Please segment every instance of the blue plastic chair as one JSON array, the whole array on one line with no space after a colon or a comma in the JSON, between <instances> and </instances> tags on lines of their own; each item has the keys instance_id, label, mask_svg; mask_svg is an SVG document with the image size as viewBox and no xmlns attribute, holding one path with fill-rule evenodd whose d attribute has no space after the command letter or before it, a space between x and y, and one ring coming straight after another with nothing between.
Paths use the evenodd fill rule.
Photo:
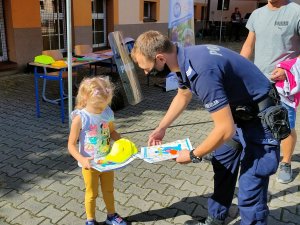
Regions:
<instances>
[{"instance_id":1,"label":"blue plastic chair","mask_svg":"<svg viewBox=\"0 0 300 225\"><path fill-rule=\"evenodd\" d=\"M124 43L127 49L130 54L134 46L135 40L133 38L129 37L125 37L124 39ZM151 74L147 75L147 86L151 85L150 84L150 75Z\"/></svg>"},{"instance_id":2,"label":"blue plastic chair","mask_svg":"<svg viewBox=\"0 0 300 225\"><path fill-rule=\"evenodd\" d=\"M124 39L124 43L127 48L129 53L131 53L131 51L133 48L135 41L133 38L129 37L125 37Z\"/></svg>"},{"instance_id":3,"label":"blue plastic chair","mask_svg":"<svg viewBox=\"0 0 300 225\"><path fill-rule=\"evenodd\" d=\"M43 79L42 100L49 103L54 104L60 105L61 119L62 123L64 123L65 116L64 109L64 99L68 98L68 97L64 92L64 83L63 79L66 79L68 76L66 69L61 69L57 71L53 72L48 72L46 67L43 67L42 65L40 66L35 66L34 69L34 79L35 87L36 109L36 113L37 117L40 117L40 109L39 96L38 83L39 79ZM58 81L59 83L59 98L57 99L50 99L46 97L46 86L47 80ZM59 50L49 50L47 51L43 51L42 55L48 55L54 58L54 60L61 60L64 58ZM41 68L42 67L42 72L39 72L37 68ZM76 77L77 73L75 72L71 74Z\"/></svg>"}]
</instances>

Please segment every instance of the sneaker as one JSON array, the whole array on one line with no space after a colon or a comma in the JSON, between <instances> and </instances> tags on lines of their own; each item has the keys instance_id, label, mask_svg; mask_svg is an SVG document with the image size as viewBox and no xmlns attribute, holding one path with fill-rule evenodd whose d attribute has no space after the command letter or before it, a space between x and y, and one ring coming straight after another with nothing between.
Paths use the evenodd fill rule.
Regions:
<instances>
[{"instance_id":1,"label":"sneaker","mask_svg":"<svg viewBox=\"0 0 300 225\"><path fill-rule=\"evenodd\" d=\"M277 182L285 184L291 182L292 180L292 173L291 164L289 163L281 162L279 166L277 177Z\"/></svg>"},{"instance_id":2,"label":"sneaker","mask_svg":"<svg viewBox=\"0 0 300 225\"><path fill-rule=\"evenodd\" d=\"M106 220L107 221L105 221L107 225L127 225L127 224L123 218L121 217L116 213L114 215L109 217L108 215Z\"/></svg>"},{"instance_id":3,"label":"sneaker","mask_svg":"<svg viewBox=\"0 0 300 225\"><path fill-rule=\"evenodd\" d=\"M88 222L87 220L85 224L88 225L98 225L98 222L95 220L88 220Z\"/></svg>"}]
</instances>

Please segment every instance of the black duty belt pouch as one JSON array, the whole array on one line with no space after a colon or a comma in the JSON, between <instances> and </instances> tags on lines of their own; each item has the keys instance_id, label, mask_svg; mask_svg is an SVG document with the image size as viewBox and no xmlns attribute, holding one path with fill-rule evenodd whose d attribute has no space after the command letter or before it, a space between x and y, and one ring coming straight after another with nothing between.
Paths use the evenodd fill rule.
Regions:
<instances>
[{"instance_id":1,"label":"black duty belt pouch","mask_svg":"<svg viewBox=\"0 0 300 225\"><path fill-rule=\"evenodd\" d=\"M276 106L271 106L267 108L267 109L257 115L261 118L262 123L268 127L271 131L275 139L280 140L284 139L289 136L289 135L291 131L288 119L288 113L287 109L280 105L274 105Z\"/></svg>"},{"instance_id":2,"label":"black duty belt pouch","mask_svg":"<svg viewBox=\"0 0 300 225\"><path fill-rule=\"evenodd\" d=\"M257 114L253 107L249 106L236 106L231 108L232 112L235 122L239 123L237 122L249 121L255 118L257 118Z\"/></svg>"}]
</instances>

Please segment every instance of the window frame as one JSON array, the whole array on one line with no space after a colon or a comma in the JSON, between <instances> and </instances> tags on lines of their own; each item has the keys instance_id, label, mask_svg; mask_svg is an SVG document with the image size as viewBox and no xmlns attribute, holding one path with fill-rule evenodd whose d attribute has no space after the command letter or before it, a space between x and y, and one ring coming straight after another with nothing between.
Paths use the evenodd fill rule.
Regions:
<instances>
[{"instance_id":1,"label":"window frame","mask_svg":"<svg viewBox=\"0 0 300 225\"><path fill-rule=\"evenodd\" d=\"M223 4L223 0L218 0L217 6L217 10L222 10L222 5L223 7L223 11L228 11L230 7L230 0L224 0L224 7Z\"/></svg>"},{"instance_id":2,"label":"window frame","mask_svg":"<svg viewBox=\"0 0 300 225\"><path fill-rule=\"evenodd\" d=\"M58 49L62 52L66 52L67 47L66 20L66 4L65 0L49 0L51 1L55 1L57 5L53 4L57 8L52 11L54 12L46 12L45 6L42 8L41 2L45 2L45 0L40 0L40 5L41 25L43 46L43 50L54 50ZM51 36L57 36L58 43L58 48L52 48L51 41ZM43 22L45 21L49 21L53 23L53 27L45 28L43 26ZM44 37L50 37L48 38L49 44L49 49L44 46ZM57 31L56 33L52 33L50 32L46 33L43 29L55 30L56 28L57 26ZM63 40L63 47L61 41L61 40L61 36ZM62 31L61 28L61 24L62 26ZM44 23L47 24L47 22Z\"/></svg>"},{"instance_id":3,"label":"window frame","mask_svg":"<svg viewBox=\"0 0 300 225\"><path fill-rule=\"evenodd\" d=\"M93 7L92 10L92 20L101 19L103 19L103 31L98 30L95 30L96 25L97 24L92 21L93 44L93 48L103 47L107 46L107 30L106 26L107 22L107 17L106 19L107 12L106 8L107 4L106 0L103 0L103 13L93 11ZM94 43L94 40L96 40L96 33L101 33L99 32L103 32L104 38L102 43ZM91 4L95 4L92 2L98 1L96 0L91 0Z\"/></svg>"},{"instance_id":4,"label":"window frame","mask_svg":"<svg viewBox=\"0 0 300 225\"><path fill-rule=\"evenodd\" d=\"M156 22L159 20L160 8L160 0L140 0L140 21L147 22ZM148 4L148 10L149 16L145 17L145 4Z\"/></svg>"}]
</instances>

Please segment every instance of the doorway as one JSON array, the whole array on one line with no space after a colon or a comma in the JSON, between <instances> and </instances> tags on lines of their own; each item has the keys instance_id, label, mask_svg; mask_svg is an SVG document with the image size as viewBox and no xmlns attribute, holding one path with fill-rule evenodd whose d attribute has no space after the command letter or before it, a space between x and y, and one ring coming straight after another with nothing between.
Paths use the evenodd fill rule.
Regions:
<instances>
[{"instance_id":1,"label":"doorway","mask_svg":"<svg viewBox=\"0 0 300 225\"><path fill-rule=\"evenodd\" d=\"M3 9L3 1L1 0L0 3L0 62L6 61L8 60L7 53L6 39L5 30L4 16Z\"/></svg>"}]
</instances>

